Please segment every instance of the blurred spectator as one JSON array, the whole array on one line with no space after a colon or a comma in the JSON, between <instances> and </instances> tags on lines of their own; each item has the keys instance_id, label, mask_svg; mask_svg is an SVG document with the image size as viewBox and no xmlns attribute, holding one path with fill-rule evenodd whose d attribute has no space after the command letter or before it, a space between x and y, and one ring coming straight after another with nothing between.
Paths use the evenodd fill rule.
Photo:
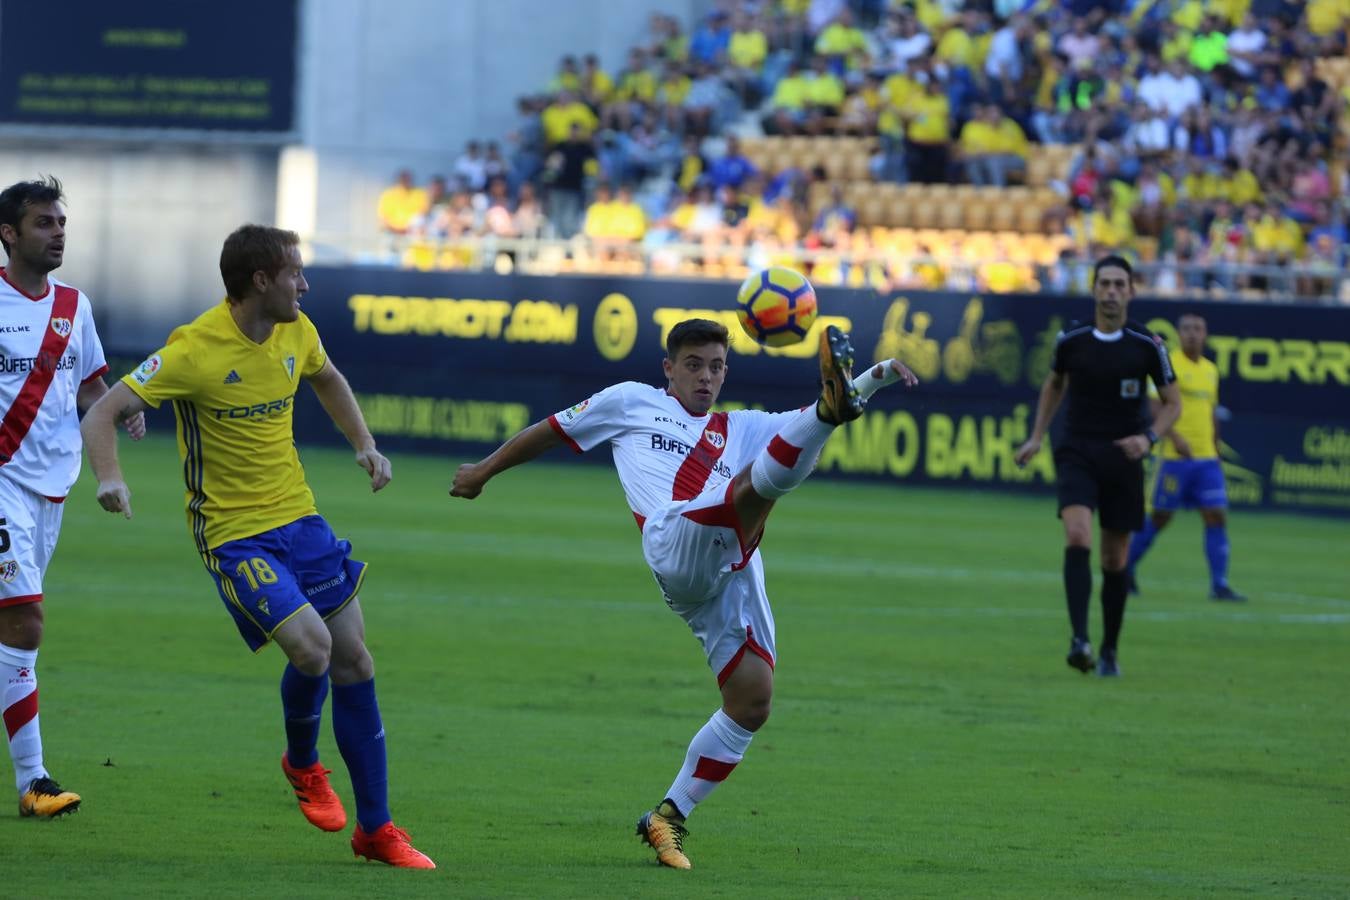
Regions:
<instances>
[{"instance_id":1,"label":"blurred spectator","mask_svg":"<svg viewBox=\"0 0 1350 900\"><path fill-rule=\"evenodd\" d=\"M428 197L424 190L414 186L412 172L404 168L397 173L395 183L382 191L378 200L377 214L382 229L389 233L401 235L407 233L415 220L426 212L428 205Z\"/></svg>"},{"instance_id":2,"label":"blurred spectator","mask_svg":"<svg viewBox=\"0 0 1350 900\"><path fill-rule=\"evenodd\" d=\"M957 148L969 182L976 185L1007 186L1010 173L1024 173L1027 142L1025 134L1017 123L1003 115L998 106L992 103L975 107L976 115L963 127L958 140Z\"/></svg>"},{"instance_id":3,"label":"blurred spectator","mask_svg":"<svg viewBox=\"0 0 1350 900\"><path fill-rule=\"evenodd\" d=\"M583 205L586 178L594 171L596 156L592 140L583 134L580 125L572 124L569 139L557 145L546 161L542 178L549 187L548 198L549 209L548 216L561 238L569 238L578 232Z\"/></svg>"},{"instance_id":4,"label":"blurred spectator","mask_svg":"<svg viewBox=\"0 0 1350 900\"><path fill-rule=\"evenodd\" d=\"M762 75L769 48L767 34L756 26L750 16L742 12L737 14L733 21L733 30L727 50L727 65L724 74L729 84L737 93L744 107L757 107L763 97Z\"/></svg>"},{"instance_id":5,"label":"blurred spectator","mask_svg":"<svg viewBox=\"0 0 1350 900\"><path fill-rule=\"evenodd\" d=\"M512 218L514 231L517 236L529 238L542 236L547 225L547 221L537 201L533 185L527 182L521 185Z\"/></svg>"},{"instance_id":6,"label":"blurred spectator","mask_svg":"<svg viewBox=\"0 0 1350 900\"><path fill-rule=\"evenodd\" d=\"M582 98L593 111L598 111L607 103L613 91L613 82L610 76L600 67L598 58L593 52L585 56L579 80L579 92Z\"/></svg>"},{"instance_id":7,"label":"blurred spectator","mask_svg":"<svg viewBox=\"0 0 1350 900\"><path fill-rule=\"evenodd\" d=\"M910 105L911 116L906 131L909 171L914 180L926 183L939 183L947 180L946 174L950 137L950 104L938 81L930 77L925 85L923 94L913 99Z\"/></svg>"},{"instance_id":8,"label":"blurred spectator","mask_svg":"<svg viewBox=\"0 0 1350 900\"><path fill-rule=\"evenodd\" d=\"M1266 66L1260 71L1259 81L1254 94L1256 104L1262 109L1274 111L1283 111L1291 106L1291 93L1283 81L1278 66Z\"/></svg>"},{"instance_id":9,"label":"blurred spectator","mask_svg":"<svg viewBox=\"0 0 1350 900\"><path fill-rule=\"evenodd\" d=\"M893 71L905 72L913 60L926 56L932 48L932 40L929 34L921 29L918 21L908 7L901 7L888 17L887 29L883 37L885 59L889 68Z\"/></svg>"},{"instance_id":10,"label":"blurred spectator","mask_svg":"<svg viewBox=\"0 0 1350 900\"><path fill-rule=\"evenodd\" d=\"M594 113L571 92L564 90L542 112L540 117L545 142L549 147L553 147L567 140L574 129L583 137L589 137L598 125L598 121Z\"/></svg>"},{"instance_id":11,"label":"blurred spectator","mask_svg":"<svg viewBox=\"0 0 1350 900\"><path fill-rule=\"evenodd\" d=\"M507 183L503 178L497 177L489 181L487 196L488 202L484 218L485 229L487 234L502 238L514 238L520 236L512 213Z\"/></svg>"},{"instance_id":12,"label":"blurred spectator","mask_svg":"<svg viewBox=\"0 0 1350 900\"><path fill-rule=\"evenodd\" d=\"M724 60L731 39L732 31L726 12L722 10L713 10L695 30L689 44L689 56L692 61L712 66L720 66Z\"/></svg>"},{"instance_id":13,"label":"blurred spectator","mask_svg":"<svg viewBox=\"0 0 1350 900\"><path fill-rule=\"evenodd\" d=\"M1257 77L1257 66L1268 61L1264 52L1267 42L1267 35L1257 24L1255 17L1248 13L1243 16L1241 26L1227 36L1226 47L1230 65L1237 75L1249 81Z\"/></svg>"},{"instance_id":14,"label":"blurred spectator","mask_svg":"<svg viewBox=\"0 0 1350 900\"><path fill-rule=\"evenodd\" d=\"M454 162L452 170L454 176L461 185L473 193L483 190L487 181L486 161L482 154L480 142L471 139L467 144L465 150Z\"/></svg>"},{"instance_id":15,"label":"blurred spectator","mask_svg":"<svg viewBox=\"0 0 1350 900\"><path fill-rule=\"evenodd\" d=\"M742 153L739 138L732 136L727 139L725 153L713 163L710 175L712 185L716 188L729 187L739 190L745 181L756 174L755 166Z\"/></svg>"},{"instance_id":16,"label":"blurred spectator","mask_svg":"<svg viewBox=\"0 0 1350 900\"><path fill-rule=\"evenodd\" d=\"M764 130L770 134L794 134L805 120L810 80L804 73L801 66L795 61L790 64L787 75L778 82L769 102L771 112L763 121Z\"/></svg>"},{"instance_id":17,"label":"blurred spectator","mask_svg":"<svg viewBox=\"0 0 1350 900\"><path fill-rule=\"evenodd\" d=\"M1089 23L1085 17L1079 16L1074 21L1071 31L1062 35L1055 48L1068 59L1071 68L1093 64L1102 50L1102 42L1100 37L1089 30Z\"/></svg>"},{"instance_id":18,"label":"blurred spectator","mask_svg":"<svg viewBox=\"0 0 1350 900\"><path fill-rule=\"evenodd\" d=\"M841 77L850 69L859 69L868 51L868 41L863 32L855 26L852 11L846 7L841 9L833 21L820 32L815 41L814 50L817 57L825 59L829 71Z\"/></svg>"},{"instance_id":19,"label":"blurred spectator","mask_svg":"<svg viewBox=\"0 0 1350 900\"><path fill-rule=\"evenodd\" d=\"M823 237L830 239L839 232L852 232L857 225L857 215L854 209L844 202L843 189L837 184L831 185L829 202L821 208L812 226L814 232Z\"/></svg>"}]
</instances>

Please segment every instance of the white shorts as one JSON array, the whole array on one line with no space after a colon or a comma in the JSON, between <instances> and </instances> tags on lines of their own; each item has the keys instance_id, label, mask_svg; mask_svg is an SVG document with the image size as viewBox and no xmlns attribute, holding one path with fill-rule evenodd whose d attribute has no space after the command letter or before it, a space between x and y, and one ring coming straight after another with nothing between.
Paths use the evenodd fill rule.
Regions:
<instances>
[{"instance_id":1,"label":"white shorts","mask_svg":"<svg viewBox=\"0 0 1350 900\"><path fill-rule=\"evenodd\" d=\"M643 523L643 553L670 608L684 619L702 645L709 665L722 685L749 651L774 666L776 659L774 622L765 587L763 567L756 540L747 543L731 501L731 485L689 500L672 503Z\"/></svg>"},{"instance_id":2,"label":"white shorts","mask_svg":"<svg viewBox=\"0 0 1350 900\"><path fill-rule=\"evenodd\" d=\"M0 607L42 601L43 576L57 545L64 505L50 500L0 475Z\"/></svg>"}]
</instances>

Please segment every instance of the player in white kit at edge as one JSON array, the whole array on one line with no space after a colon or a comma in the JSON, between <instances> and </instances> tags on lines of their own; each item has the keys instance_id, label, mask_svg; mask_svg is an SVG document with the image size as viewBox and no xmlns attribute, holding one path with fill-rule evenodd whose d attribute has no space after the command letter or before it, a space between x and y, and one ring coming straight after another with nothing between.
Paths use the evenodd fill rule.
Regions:
<instances>
[{"instance_id":1,"label":"player in white kit at edge","mask_svg":"<svg viewBox=\"0 0 1350 900\"><path fill-rule=\"evenodd\" d=\"M668 335L663 369L669 385L661 389L636 382L622 382L521 431L480 462L459 467L450 494L472 500L493 476L563 443L580 453L609 441L622 487L642 534L643 551L670 608L683 618L700 641L721 689L723 704L693 738L680 771L660 804L639 819L638 834L655 849L659 863L676 868L691 868L683 847L685 817L736 767L769 714L775 661L774 623L766 592L758 544L772 504L806 479L835 426L860 417L865 401L880 387L900 381L911 387L917 378L896 359L879 363L854 380L851 373L853 352L847 336L832 326L821 332L819 357L822 387L816 404L783 414L749 410L711 412L727 374L728 332L720 323L695 318L677 324Z\"/></svg>"},{"instance_id":2,"label":"player in white kit at edge","mask_svg":"<svg viewBox=\"0 0 1350 900\"><path fill-rule=\"evenodd\" d=\"M8 262L0 271L0 521L0 703L19 794L19 815L47 818L74 811L82 798L61 788L45 768L39 725L36 662L43 629L43 578L58 541L64 499L79 474L82 446L77 410L86 410L109 390L101 377L108 370L88 299L83 293L48 276L63 262L66 218L60 182L52 178L14 184L0 192L0 237ZM144 436L144 418L138 414L125 423L134 440Z\"/></svg>"}]
</instances>

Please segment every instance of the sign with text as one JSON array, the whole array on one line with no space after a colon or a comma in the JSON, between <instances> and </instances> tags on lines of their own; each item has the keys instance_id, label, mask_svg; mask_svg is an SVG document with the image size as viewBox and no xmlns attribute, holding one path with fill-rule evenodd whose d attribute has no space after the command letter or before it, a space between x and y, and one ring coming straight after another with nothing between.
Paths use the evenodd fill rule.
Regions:
<instances>
[{"instance_id":1,"label":"sign with text","mask_svg":"<svg viewBox=\"0 0 1350 900\"><path fill-rule=\"evenodd\" d=\"M630 380L663 385L664 339L675 323L694 316L725 322L733 338L721 404L783 410L811 403L817 391L816 341L770 351L741 334L733 309L734 285L595 277L538 277L317 268L306 271L311 290L304 302L337 366L347 374L380 441L396 446L472 455L484 452L530 423L571 406L611 383ZM860 364L893 356L906 360L923 382L911 392L891 388L876 395L862 419L839 429L819 461L822 471L845 476L923 483L1046 490L1055 478L1048 445L1025 469L1013 464L1013 454L1030 429L1057 334L1070 321L1092 318L1089 298L928 293L889 294L843 289L822 289L818 328L831 323L851 332ZM1175 345L1177 316L1194 308L1208 318L1208 352L1220 371L1220 401L1233 415L1223 426L1223 461L1233 504L1350 512L1350 309L1210 302L1197 307L1140 299L1131 304L1131 316Z\"/></svg>"},{"instance_id":2,"label":"sign with text","mask_svg":"<svg viewBox=\"0 0 1350 900\"><path fill-rule=\"evenodd\" d=\"M271 132L288 132L293 128L297 35L297 0L238 0L225 4L171 0L65 0L59 3L0 0L0 122L11 124L165 128Z\"/></svg>"}]
</instances>

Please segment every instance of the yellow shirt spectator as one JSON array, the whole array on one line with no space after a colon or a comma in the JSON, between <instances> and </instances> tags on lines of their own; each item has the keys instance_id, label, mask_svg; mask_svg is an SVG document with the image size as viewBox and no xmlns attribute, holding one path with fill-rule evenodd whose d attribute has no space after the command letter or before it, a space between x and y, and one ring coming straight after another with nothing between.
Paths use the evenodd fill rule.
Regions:
<instances>
[{"instance_id":1,"label":"yellow shirt spectator","mask_svg":"<svg viewBox=\"0 0 1350 900\"><path fill-rule=\"evenodd\" d=\"M1263 198L1263 192L1254 174L1248 170L1239 169L1232 177L1223 181L1220 188L1221 195L1239 207L1252 202L1260 202Z\"/></svg>"},{"instance_id":2,"label":"yellow shirt spectator","mask_svg":"<svg viewBox=\"0 0 1350 900\"><path fill-rule=\"evenodd\" d=\"M934 51L935 58L957 66L972 66L973 42L970 36L960 27L952 27L945 32L938 42Z\"/></svg>"},{"instance_id":3,"label":"yellow shirt spectator","mask_svg":"<svg viewBox=\"0 0 1350 900\"><path fill-rule=\"evenodd\" d=\"M620 76L614 92L615 100L636 100L644 102L650 102L654 99L656 91L656 76L650 71L644 69L639 71L625 70Z\"/></svg>"},{"instance_id":4,"label":"yellow shirt spectator","mask_svg":"<svg viewBox=\"0 0 1350 900\"><path fill-rule=\"evenodd\" d=\"M1293 258L1302 258L1305 241L1301 228L1297 222L1284 215L1274 215L1267 213L1252 227L1252 240L1254 249L1260 252L1268 252Z\"/></svg>"},{"instance_id":5,"label":"yellow shirt spectator","mask_svg":"<svg viewBox=\"0 0 1350 900\"><path fill-rule=\"evenodd\" d=\"M1350 3L1345 0L1309 0L1306 9L1306 16L1309 30L1314 34L1320 36L1327 36L1342 28L1345 19L1350 17Z\"/></svg>"},{"instance_id":6,"label":"yellow shirt spectator","mask_svg":"<svg viewBox=\"0 0 1350 900\"><path fill-rule=\"evenodd\" d=\"M562 142L569 137L572 125L580 126L582 137L588 137L598 125L598 119L587 105L578 101L572 101L568 103L552 103L541 112L541 124L546 142L551 146Z\"/></svg>"},{"instance_id":7,"label":"yellow shirt spectator","mask_svg":"<svg viewBox=\"0 0 1350 900\"><path fill-rule=\"evenodd\" d=\"M637 241L642 239L646 231L646 217L641 207L633 201L616 200L611 207L611 225L615 237L631 241Z\"/></svg>"},{"instance_id":8,"label":"yellow shirt spectator","mask_svg":"<svg viewBox=\"0 0 1350 900\"><path fill-rule=\"evenodd\" d=\"M932 94L926 93L914 100L911 106L913 115L907 130L909 138L918 143L931 144L944 143L950 140L950 106L947 97L940 93Z\"/></svg>"},{"instance_id":9,"label":"yellow shirt spectator","mask_svg":"<svg viewBox=\"0 0 1350 900\"><path fill-rule=\"evenodd\" d=\"M601 69L597 69L590 73L587 79L588 96L594 97L599 102L604 102L608 100L613 91L613 82L610 76Z\"/></svg>"},{"instance_id":10,"label":"yellow shirt spectator","mask_svg":"<svg viewBox=\"0 0 1350 900\"><path fill-rule=\"evenodd\" d=\"M902 73L897 73L889 76L883 84L882 93L891 105L899 109L905 109L914 97L923 93L922 85Z\"/></svg>"},{"instance_id":11,"label":"yellow shirt spectator","mask_svg":"<svg viewBox=\"0 0 1350 900\"><path fill-rule=\"evenodd\" d=\"M425 213L428 207L428 196L424 189L399 183L386 188L381 194L378 201L377 214L382 226L389 231L400 234L406 233L416 219Z\"/></svg>"},{"instance_id":12,"label":"yellow shirt spectator","mask_svg":"<svg viewBox=\"0 0 1350 900\"><path fill-rule=\"evenodd\" d=\"M662 103L673 106L678 106L682 105L692 85L691 79L682 74L677 74L672 77L668 77L662 80L657 91L657 99Z\"/></svg>"},{"instance_id":13,"label":"yellow shirt spectator","mask_svg":"<svg viewBox=\"0 0 1350 900\"><path fill-rule=\"evenodd\" d=\"M958 140L959 147L963 154L971 156L988 154L998 152L998 138L997 129L981 119L972 119L962 127Z\"/></svg>"},{"instance_id":14,"label":"yellow shirt spectator","mask_svg":"<svg viewBox=\"0 0 1350 900\"><path fill-rule=\"evenodd\" d=\"M726 56L736 68L760 71L767 56L768 48L767 38L763 31L755 30L741 32L735 32L731 35Z\"/></svg>"},{"instance_id":15,"label":"yellow shirt spectator","mask_svg":"<svg viewBox=\"0 0 1350 900\"><path fill-rule=\"evenodd\" d=\"M1021 126L1014 120L1005 116L1000 121L994 135L996 152L1013 155L1025 159L1028 151L1028 140Z\"/></svg>"},{"instance_id":16,"label":"yellow shirt spectator","mask_svg":"<svg viewBox=\"0 0 1350 900\"><path fill-rule=\"evenodd\" d=\"M807 82L806 99L808 103L814 106L825 107L835 109L842 105L845 95L844 81L829 73L818 73Z\"/></svg>"},{"instance_id":17,"label":"yellow shirt spectator","mask_svg":"<svg viewBox=\"0 0 1350 900\"><path fill-rule=\"evenodd\" d=\"M807 102L809 83L809 79L804 75L799 73L782 78L776 86L771 99L771 107L792 110L802 110Z\"/></svg>"},{"instance_id":18,"label":"yellow shirt spectator","mask_svg":"<svg viewBox=\"0 0 1350 900\"><path fill-rule=\"evenodd\" d=\"M1180 28L1193 32L1201 25L1205 12L1204 3L1199 0L1187 0L1178 5L1171 15L1171 20Z\"/></svg>"},{"instance_id":19,"label":"yellow shirt spectator","mask_svg":"<svg viewBox=\"0 0 1350 900\"><path fill-rule=\"evenodd\" d=\"M867 51L867 41L863 32L858 28L845 26L837 21L827 26L818 36L815 45L815 53L824 56L843 56L848 58L850 68L856 67L857 61Z\"/></svg>"},{"instance_id":20,"label":"yellow shirt spectator","mask_svg":"<svg viewBox=\"0 0 1350 900\"><path fill-rule=\"evenodd\" d=\"M1179 58L1184 59L1188 57L1193 37L1192 31L1180 28L1173 36L1162 43L1160 50L1160 57L1165 62L1169 62Z\"/></svg>"}]
</instances>

